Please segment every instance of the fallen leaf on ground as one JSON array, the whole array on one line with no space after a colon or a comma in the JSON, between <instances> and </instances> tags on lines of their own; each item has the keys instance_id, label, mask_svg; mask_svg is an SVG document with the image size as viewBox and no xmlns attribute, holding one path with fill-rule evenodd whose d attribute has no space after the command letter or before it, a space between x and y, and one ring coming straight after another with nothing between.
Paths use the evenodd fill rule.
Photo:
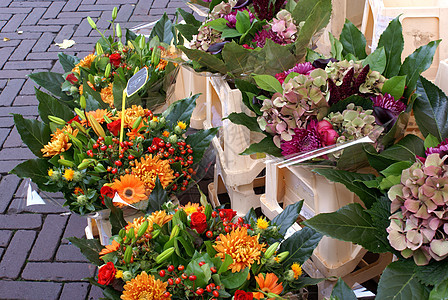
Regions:
<instances>
[{"instance_id":1,"label":"fallen leaf on ground","mask_svg":"<svg viewBox=\"0 0 448 300\"><path fill-rule=\"evenodd\" d=\"M72 47L75 43L75 41L74 40L70 40L64 39L62 43L56 43L57 46L61 49L66 49Z\"/></svg>"},{"instance_id":2,"label":"fallen leaf on ground","mask_svg":"<svg viewBox=\"0 0 448 300\"><path fill-rule=\"evenodd\" d=\"M3 37L3 41L5 41L5 42L10 40L10 39L5 37L4 39Z\"/></svg>"}]
</instances>

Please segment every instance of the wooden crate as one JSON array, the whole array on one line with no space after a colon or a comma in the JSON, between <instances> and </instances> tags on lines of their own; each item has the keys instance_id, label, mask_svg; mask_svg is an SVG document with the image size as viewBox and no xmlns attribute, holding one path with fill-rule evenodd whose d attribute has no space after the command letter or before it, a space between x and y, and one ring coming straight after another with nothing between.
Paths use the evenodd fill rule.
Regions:
<instances>
[{"instance_id":1,"label":"wooden crate","mask_svg":"<svg viewBox=\"0 0 448 300\"><path fill-rule=\"evenodd\" d=\"M448 95L448 59L440 61L438 70L437 75L435 80L435 84L446 94Z\"/></svg>"},{"instance_id":2,"label":"wooden crate","mask_svg":"<svg viewBox=\"0 0 448 300\"><path fill-rule=\"evenodd\" d=\"M448 0L366 0L364 14L361 29L365 36L372 50L375 49L381 34L391 20L400 15L400 19L402 23L404 40L404 49L402 55L402 61L419 47L433 40L441 39L443 40L440 44L435 54L433 63L429 69L422 74L427 78L432 80L436 77L439 61L448 58L448 30Z\"/></svg>"}]
</instances>

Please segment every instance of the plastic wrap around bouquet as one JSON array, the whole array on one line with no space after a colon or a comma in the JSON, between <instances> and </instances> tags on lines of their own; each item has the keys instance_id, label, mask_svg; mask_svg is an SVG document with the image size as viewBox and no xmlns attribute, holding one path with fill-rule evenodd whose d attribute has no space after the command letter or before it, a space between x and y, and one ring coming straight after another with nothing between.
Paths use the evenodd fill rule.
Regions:
<instances>
[{"instance_id":1,"label":"plastic wrap around bouquet","mask_svg":"<svg viewBox=\"0 0 448 300\"><path fill-rule=\"evenodd\" d=\"M381 37L378 48L367 56L365 37L350 21L345 24L339 40L330 35L333 57L327 58L308 48L307 62L299 63L290 70L274 75L254 75L256 85L241 81L236 82L237 86L243 93L243 100L247 107L253 111L256 117L235 113L228 116L232 122L246 126L252 130L264 133L266 137L258 144L253 144L242 154L250 154L264 152L280 158L282 165L286 159L292 164L313 158L311 164L330 165L345 170L357 170L368 165L368 155L385 151L403 137L413 103L416 97L415 90L419 74L428 68L431 63L435 51L440 41L434 41L419 48L402 62L400 54L403 48L403 37L401 31L401 25L398 18L392 21Z\"/></svg>"},{"instance_id":2,"label":"plastic wrap around bouquet","mask_svg":"<svg viewBox=\"0 0 448 300\"><path fill-rule=\"evenodd\" d=\"M65 73L61 74L52 72L42 72L30 74L29 77L71 108L80 107L80 97L83 96L89 99L87 109L92 110L99 108L121 108L122 93L126 86L127 82L138 70L146 67L149 71L149 77L144 88L127 100L130 105L138 105L153 110L165 103L173 93L173 84L178 70L177 64L171 61L177 56L177 52L171 44L174 36L170 30L174 31L173 25L165 14L154 27L148 40L142 35L137 36L133 31L126 30L126 34L122 38L122 30L119 23L115 24L116 12L116 7L112 14L112 22L113 34L107 37L97 27L92 19L88 18L90 25L102 35L97 42L93 53L81 58L61 53L58 56ZM167 32L161 33L160 27L166 28ZM38 96L45 97L41 93L37 92Z\"/></svg>"},{"instance_id":3,"label":"plastic wrap around bouquet","mask_svg":"<svg viewBox=\"0 0 448 300\"><path fill-rule=\"evenodd\" d=\"M313 39L317 37L319 31L326 26L330 19L331 11L331 0L308 0L297 3L293 0L289 1L266 1L262 0L246 1L229 0L220 2L214 1L209 3L201 1L191 1L207 7L209 11L205 21L196 20L194 16L181 9L178 9L186 24L177 24L176 28L184 38L188 41L187 45L178 47L191 59L190 64L198 73L203 71L228 75L232 78L248 78L252 73L261 74L274 74L285 71L294 66L296 62L305 56L307 47Z\"/></svg>"},{"instance_id":4,"label":"plastic wrap around bouquet","mask_svg":"<svg viewBox=\"0 0 448 300\"><path fill-rule=\"evenodd\" d=\"M236 211L218 208L214 210L206 202L205 195L199 203L178 206L168 202L162 206L159 202L151 202L151 209L146 216L135 219L127 224L117 218L114 235L110 245L102 247L97 240L87 240L75 238L69 238L93 264L99 266L98 277L89 279L91 283L102 288L107 299L121 299L126 300L141 299L150 294L152 299L222 299L234 297L236 299L254 299L275 298L288 299L293 294L303 296L303 288L308 285L315 284L325 279L305 277L302 273L302 265L311 255L322 236L310 228L305 228L292 234L287 234L288 228L296 222L303 202L295 203L273 220L269 221L262 217L258 218L252 209L244 218L236 216Z\"/></svg>"}]
</instances>

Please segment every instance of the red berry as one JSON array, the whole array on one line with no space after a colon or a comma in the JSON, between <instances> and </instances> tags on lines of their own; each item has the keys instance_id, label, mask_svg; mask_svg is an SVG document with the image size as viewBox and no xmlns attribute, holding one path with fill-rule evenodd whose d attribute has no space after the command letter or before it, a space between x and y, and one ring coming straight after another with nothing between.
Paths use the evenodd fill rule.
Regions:
<instances>
[{"instance_id":1,"label":"red berry","mask_svg":"<svg viewBox=\"0 0 448 300\"><path fill-rule=\"evenodd\" d=\"M113 145L109 145L108 148L111 149L113 148Z\"/></svg>"},{"instance_id":2,"label":"red berry","mask_svg":"<svg viewBox=\"0 0 448 300\"><path fill-rule=\"evenodd\" d=\"M174 154L175 150L175 149L171 147L171 148L168 149L169 154Z\"/></svg>"},{"instance_id":3,"label":"red berry","mask_svg":"<svg viewBox=\"0 0 448 300\"><path fill-rule=\"evenodd\" d=\"M162 277L164 277L166 274L165 270L160 270L159 272L159 276Z\"/></svg>"},{"instance_id":4,"label":"red berry","mask_svg":"<svg viewBox=\"0 0 448 300\"><path fill-rule=\"evenodd\" d=\"M167 269L169 273L170 272L173 272L175 268L173 265L169 265Z\"/></svg>"},{"instance_id":5,"label":"red berry","mask_svg":"<svg viewBox=\"0 0 448 300\"><path fill-rule=\"evenodd\" d=\"M198 278L194 275L190 275L189 278L190 281L194 281Z\"/></svg>"},{"instance_id":6,"label":"red berry","mask_svg":"<svg viewBox=\"0 0 448 300\"><path fill-rule=\"evenodd\" d=\"M180 189L182 190L180 191L185 191L186 189L185 185L184 187L183 185Z\"/></svg>"},{"instance_id":7,"label":"red berry","mask_svg":"<svg viewBox=\"0 0 448 300\"><path fill-rule=\"evenodd\" d=\"M93 144L92 148L93 146L93 149L95 149L99 148L99 144L98 143L94 143L96 144Z\"/></svg>"},{"instance_id":8,"label":"red berry","mask_svg":"<svg viewBox=\"0 0 448 300\"><path fill-rule=\"evenodd\" d=\"M176 278L175 280L175 284L180 284L181 282L181 278Z\"/></svg>"},{"instance_id":9,"label":"red berry","mask_svg":"<svg viewBox=\"0 0 448 300\"><path fill-rule=\"evenodd\" d=\"M208 238L212 238L213 236L213 232L211 231L207 231L206 234L207 239Z\"/></svg>"},{"instance_id":10,"label":"red berry","mask_svg":"<svg viewBox=\"0 0 448 300\"><path fill-rule=\"evenodd\" d=\"M212 293L214 297L219 297L219 292L216 290L215 289Z\"/></svg>"},{"instance_id":11,"label":"red berry","mask_svg":"<svg viewBox=\"0 0 448 300\"><path fill-rule=\"evenodd\" d=\"M115 168L112 168L111 173L113 174L115 174L119 171Z\"/></svg>"},{"instance_id":12,"label":"red berry","mask_svg":"<svg viewBox=\"0 0 448 300\"><path fill-rule=\"evenodd\" d=\"M199 261L199 266L202 266L206 264L206 262L205 261L201 261L200 263Z\"/></svg>"},{"instance_id":13,"label":"red berry","mask_svg":"<svg viewBox=\"0 0 448 300\"><path fill-rule=\"evenodd\" d=\"M214 219L217 215L216 211L213 211L211 215Z\"/></svg>"},{"instance_id":14,"label":"red berry","mask_svg":"<svg viewBox=\"0 0 448 300\"><path fill-rule=\"evenodd\" d=\"M132 147L133 146L133 142L128 142L128 146Z\"/></svg>"},{"instance_id":15,"label":"red berry","mask_svg":"<svg viewBox=\"0 0 448 300\"><path fill-rule=\"evenodd\" d=\"M244 227L248 229L250 229L250 224L244 224Z\"/></svg>"},{"instance_id":16,"label":"red berry","mask_svg":"<svg viewBox=\"0 0 448 300\"><path fill-rule=\"evenodd\" d=\"M220 290L220 286L216 286L216 289L219 290Z\"/></svg>"},{"instance_id":17,"label":"red berry","mask_svg":"<svg viewBox=\"0 0 448 300\"><path fill-rule=\"evenodd\" d=\"M220 210L219 215L222 220L225 216L225 213L222 211L221 212Z\"/></svg>"},{"instance_id":18,"label":"red berry","mask_svg":"<svg viewBox=\"0 0 448 300\"><path fill-rule=\"evenodd\" d=\"M101 151L105 151L107 148L107 146L105 145L101 146L100 149Z\"/></svg>"},{"instance_id":19,"label":"red berry","mask_svg":"<svg viewBox=\"0 0 448 300\"><path fill-rule=\"evenodd\" d=\"M120 166L122 166L122 162L117 160L117 161L114 162L115 165L119 167Z\"/></svg>"},{"instance_id":20,"label":"red berry","mask_svg":"<svg viewBox=\"0 0 448 300\"><path fill-rule=\"evenodd\" d=\"M231 227L230 226L226 226L224 230L225 230L226 233L229 233L231 231Z\"/></svg>"},{"instance_id":21,"label":"red berry","mask_svg":"<svg viewBox=\"0 0 448 300\"><path fill-rule=\"evenodd\" d=\"M158 144L158 146L163 148L164 146L165 148L165 145L164 141L160 141Z\"/></svg>"},{"instance_id":22,"label":"red berry","mask_svg":"<svg viewBox=\"0 0 448 300\"><path fill-rule=\"evenodd\" d=\"M198 288L196 292L197 295L202 295L204 293L204 289L202 288Z\"/></svg>"},{"instance_id":23,"label":"red berry","mask_svg":"<svg viewBox=\"0 0 448 300\"><path fill-rule=\"evenodd\" d=\"M129 160L133 160L135 157L133 155L129 155L128 158Z\"/></svg>"},{"instance_id":24,"label":"red berry","mask_svg":"<svg viewBox=\"0 0 448 300\"><path fill-rule=\"evenodd\" d=\"M104 139L104 137L100 137L99 136L98 141L103 141Z\"/></svg>"},{"instance_id":25,"label":"red berry","mask_svg":"<svg viewBox=\"0 0 448 300\"><path fill-rule=\"evenodd\" d=\"M166 292L162 295L166 298L168 298L172 295L168 292Z\"/></svg>"},{"instance_id":26,"label":"red berry","mask_svg":"<svg viewBox=\"0 0 448 300\"><path fill-rule=\"evenodd\" d=\"M171 278L168 279L168 284L171 285L175 284L174 283L174 280Z\"/></svg>"},{"instance_id":27,"label":"red berry","mask_svg":"<svg viewBox=\"0 0 448 300\"><path fill-rule=\"evenodd\" d=\"M244 222L243 218L239 217L238 219L238 223L240 223L240 224Z\"/></svg>"},{"instance_id":28,"label":"red berry","mask_svg":"<svg viewBox=\"0 0 448 300\"><path fill-rule=\"evenodd\" d=\"M187 279L188 277L189 276L185 273L182 273L181 277L183 278L181 279Z\"/></svg>"},{"instance_id":29,"label":"red berry","mask_svg":"<svg viewBox=\"0 0 448 300\"><path fill-rule=\"evenodd\" d=\"M186 268L182 265L179 265L178 268L179 271L182 271Z\"/></svg>"},{"instance_id":30,"label":"red berry","mask_svg":"<svg viewBox=\"0 0 448 300\"><path fill-rule=\"evenodd\" d=\"M206 288L207 292L211 293L212 292L212 288L211 285L207 285Z\"/></svg>"},{"instance_id":31,"label":"red berry","mask_svg":"<svg viewBox=\"0 0 448 300\"><path fill-rule=\"evenodd\" d=\"M119 157L121 159L125 156L122 154L120 154Z\"/></svg>"},{"instance_id":32,"label":"red berry","mask_svg":"<svg viewBox=\"0 0 448 300\"><path fill-rule=\"evenodd\" d=\"M216 267L211 267L210 269L212 273L216 273L217 271ZM215 286L213 285L212 285L213 287Z\"/></svg>"},{"instance_id":33,"label":"red berry","mask_svg":"<svg viewBox=\"0 0 448 300\"><path fill-rule=\"evenodd\" d=\"M108 166L107 169L108 172L111 172L112 168L111 166Z\"/></svg>"}]
</instances>

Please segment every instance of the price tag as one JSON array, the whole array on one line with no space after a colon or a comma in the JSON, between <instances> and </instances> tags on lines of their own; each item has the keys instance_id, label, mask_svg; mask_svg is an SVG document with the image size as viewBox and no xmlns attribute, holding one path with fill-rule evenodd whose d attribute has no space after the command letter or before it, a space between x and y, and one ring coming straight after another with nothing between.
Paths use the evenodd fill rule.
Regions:
<instances>
[{"instance_id":1,"label":"price tag","mask_svg":"<svg viewBox=\"0 0 448 300\"><path fill-rule=\"evenodd\" d=\"M144 86L148 79L148 69L145 67L140 70L131 77L128 81L126 89L126 93L129 98Z\"/></svg>"}]
</instances>

